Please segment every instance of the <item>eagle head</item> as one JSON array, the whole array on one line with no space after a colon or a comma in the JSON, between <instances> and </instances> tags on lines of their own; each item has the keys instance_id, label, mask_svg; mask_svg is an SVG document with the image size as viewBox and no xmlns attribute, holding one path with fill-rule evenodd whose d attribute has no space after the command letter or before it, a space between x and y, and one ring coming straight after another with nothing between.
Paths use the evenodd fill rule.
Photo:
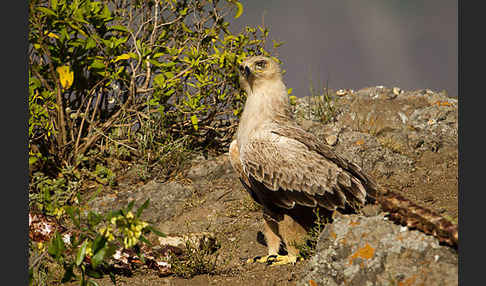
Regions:
<instances>
[{"instance_id":1,"label":"eagle head","mask_svg":"<svg viewBox=\"0 0 486 286\"><path fill-rule=\"evenodd\" d=\"M268 57L260 56L253 56L247 58L238 66L239 72L239 78L240 86L249 94L257 88L262 83L271 81L276 80L281 80L281 74L280 70L279 65L276 61Z\"/></svg>"}]
</instances>

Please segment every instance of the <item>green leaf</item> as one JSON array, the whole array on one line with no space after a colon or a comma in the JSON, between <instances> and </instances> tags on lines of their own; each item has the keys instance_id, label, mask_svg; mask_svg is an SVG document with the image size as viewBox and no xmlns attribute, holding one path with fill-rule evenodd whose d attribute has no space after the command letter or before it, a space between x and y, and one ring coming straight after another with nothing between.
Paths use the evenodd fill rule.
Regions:
<instances>
[{"instance_id":1,"label":"green leaf","mask_svg":"<svg viewBox=\"0 0 486 286\"><path fill-rule=\"evenodd\" d=\"M103 262L104 258L105 258L107 253L108 247L103 247L92 256L91 261L93 268L95 268Z\"/></svg>"},{"instance_id":2,"label":"green leaf","mask_svg":"<svg viewBox=\"0 0 486 286\"><path fill-rule=\"evenodd\" d=\"M135 200L132 200L127 206L124 212L125 214L132 210L133 206L134 206Z\"/></svg>"},{"instance_id":3,"label":"green leaf","mask_svg":"<svg viewBox=\"0 0 486 286\"><path fill-rule=\"evenodd\" d=\"M29 165L31 165L35 163L37 160L38 162L38 158L36 157L29 156Z\"/></svg>"},{"instance_id":4,"label":"green leaf","mask_svg":"<svg viewBox=\"0 0 486 286\"><path fill-rule=\"evenodd\" d=\"M86 250L88 243L88 239L85 239L80 248L78 249L76 257L76 262L75 260L76 266L80 266L84 259L86 254Z\"/></svg>"},{"instance_id":5,"label":"green leaf","mask_svg":"<svg viewBox=\"0 0 486 286\"><path fill-rule=\"evenodd\" d=\"M236 5L237 9L237 11L234 17L235 19L240 17L242 15L243 11L243 5L239 2L235 1L234 4Z\"/></svg>"},{"instance_id":6,"label":"green leaf","mask_svg":"<svg viewBox=\"0 0 486 286\"><path fill-rule=\"evenodd\" d=\"M88 214L88 222L92 228L96 226L102 221L102 216L94 212L90 211Z\"/></svg>"},{"instance_id":7,"label":"green leaf","mask_svg":"<svg viewBox=\"0 0 486 286\"><path fill-rule=\"evenodd\" d=\"M103 248L105 247L107 240L105 237L99 234L98 234L93 242L92 249L93 253L95 254Z\"/></svg>"},{"instance_id":8,"label":"green leaf","mask_svg":"<svg viewBox=\"0 0 486 286\"><path fill-rule=\"evenodd\" d=\"M92 37L88 37L90 38L87 38L85 46L85 49L90 49L96 47L96 42Z\"/></svg>"},{"instance_id":9,"label":"green leaf","mask_svg":"<svg viewBox=\"0 0 486 286\"><path fill-rule=\"evenodd\" d=\"M102 188L100 185L95 192L88 198L87 203L91 203L92 201L93 200L101 193L102 189Z\"/></svg>"},{"instance_id":10,"label":"green leaf","mask_svg":"<svg viewBox=\"0 0 486 286\"><path fill-rule=\"evenodd\" d=\"M28 285L31 286L33 285L33 268L29 268L28 275Z\"/></svg>"},{"instance_id":11,"label":"green leaf","mask_svg":"<svg viewBox=\"0 0 486 286\"><path fill-rule=\"evenodd\" d=\"M53 10L57 10L58 0L53 0L49 1L51 2L51 7Z\"/></svg>"},{"instance_id":12,"label":"green leaf","mask_svg":"<svg viewBox=\"0 0 486 286\"><path fill-rule=\"evenodd\" d=\"M155 75L153 79L155 84L159 87L162 88L164 87L165 80L165 76L164 78L163 74L158 74L156 75Z\"/></svg>"},{"instance_id":13,"label":"green leaf","mask_svg":"<svg viewBox=\"0 0 486 286\"><path fill-rule=\"evenodd\" d=\"M90 65L89 67L93 69L105 69L105 65L101 60L97 59L95 59Z\"/></svg>"},{"instance_id":14,"label":"green leaf","mask_svg":"<svg viewBox=\"0 0 486 286\"><path fill-rule=\"evenodd\" d=\"M107 5L104 5L103 9L100 15L105 21L106 21L110 20L111 16L111 13Z\"/></svg>"},{"instance_id":15,"label":"green leaf","mask_svg":"<svg viewBox=\"0 0 486 286\"><path fill-rule=\"evenodd\" d=\"M74 207L70 206L67 206L65 210L67 214L68 214L75 225L75 226L79 228L80 224L80 223L75 214L75 212Z\"/></svg>"},{"instance_id":16,"label":"green leaf","mask_svg":"<svg viewBox=\"0 0 486 286\"><path fill-rule=\"evenodd\" d=\"M174 73L170 72L164 72L164 76L169 79L171 79L175 76Z\"/></svg>"},{"instance_id":17,"label":"green leaf","mask_svg":"<svg viewBox=\"0 0 486 286\"><path fill-rule=\"evenodd\" d=\"M167 54L163 52L157 52L159 53L155 53L153 56L153 58L158 58L162 56L164 56Z\"/></svg>"},{"instance_id":18,"label":"green leaf","mask_svg":"<svg viewBox=\"0 0 486 286\"><path fill-rule=\"evenodd\" d=\"M108 30L112 30L126 32L128 33L129 31L125 26L119 25L112 25L114 26L110 26L108 29Z\"/></svg>"},{"instance_id":19,"label":"green leaf","mask_svg":"<svg viewBox=\"0 0 486 286\"><path fill-rule=\"evenodd\" d=\"M155 59L148 59L148 63L149 62L153 65L157 67L161 67L162 65L163 64Z\"/></svg>"},{"instance_id":20,"label":"green leaf","mask_svg":"<svg viewBox=\"0 0 486 286\"><path fill-rule=\"evenodd\" d=\"M95 268L101 263L102 263L105 258L108 257L112 256L115 253L116 249L114 245L107 245L101 249L95 254L93 256L91 259L93 268Z\"/></svg>"},{"instance_id":21,"label":"green leaf","mask_svg":"<svg viewBox=\"0 0 486 286\"><path fill-rule=\"evenodd\" d=\"M106 217L106 218L109 222L111 219L112 218L116 216L121 215L121 210L113 210L115 211L111 211Z\"/></svg>"},{"instance_id":22,"label":"green leaf","mask_svg":"<svg viewBox=\"0 0 486 286\"><path fill-rule=\"evenodd\" d=\"M198 129L198 119L196 115L192 115L191 117L191 121L195 130L197 131Z\"/></svg>"},{"instance_id":23,"label":"green leaf","mask_svg":"<svg viewBox=\"0 0 486 286\"><path fill-rule=\"evenodd\" d=\"M92 280L88 280L88 284L90 284L94 286L98 286L100 285L96 282ZM103 276L101 275L99 278L100 278ZM97 278L99 277L95 277L93 278Z\"/></svg>"},{"instance_id":24,"label":"green leaf","mask_svg":"<svg viewBox=\"0 0 486 286\"><path fill-rule=\"evenodd\" d=\"M127 60L131 58L130 54L126 53L121 55L120 55L115 58L114 61L115 62L117 62L121 60Z\"/></svg>"},{"instance_id":25,"label":"green leaf","mask_svg":"<svg viewBox=\"0 0 486 286\"><path fill-rule=\"evenodd\" d=\"M57 17L57 14L52 10L48 8L44 7L37 7L37 10L46 14L48 14L52 16Z\"/></svg>"},{"instance_id":26,"label":"green leaf","mask_svg":"<svg viewBox=\"0 0 486 286\"><path fill-rule=\"evenodd\" d=\"M99 270L93 269L90 267L86 270L86 274L90 277L96 278L99 279L103 277L103 275L101 271ZM89 282L93 283L95 281L89 280L88 279L88 284ZM93 284L96 285L98 284Z\"/></svg>"},{"instance_id":27,"label":"green leaf","mask_svg":"<svg viewBox=\"0 0 486 286\"><path fill-rule=\"evenodd\" d=\"M109 273L110 279L115 286L116 286L116 279L115 275L111 270Z\"/></svg>"},{"instance_id":28,"label":"green leaf","mask_svg":"<svg viewBox=\"0 0 486 286\"><path fill-rule=\"evenodd\" d=\"M192 31L186 26L184 22L181 22L181 26L184 31L188 33L192 33Z\"/></svg>"},{"instance_id":29,"label":"green leaf","mask_svg":"<svg viewBox=\"0 0 486 286\"><path fill-rule=\"evenodd\" d=\"M147 199L143 204L143 205L138 208L135 216L137 218L139 218L144 209L146 209L149 204L150 199Z\"/></svg>"},{"instance_id":30,"label":"green leaf","mask_svg":"<svg viewBox=\"0 0 486 286\"><path fill-rule=\"evenodd\" d=\"M66 249L64 242L62 239L61 235L56 231L54 236L48 248L48 252L49 254L57 259L59 259L63 254Z\"/></svg>"},{"instance_id":31,"label":"green leaf","mask_svg":"<svg viewBox=\"0 0 486 286\"><path fill-rule=\"evenodd\" d=\"M66 283L71 281L71 280L76 278L76 276L73 271L73 267L74 265L72 263L68 265L64 265L65 272L61 281L61 283Z\"/></svg>"},{"instance_id":32,"label":"green leaf","mask_svg":"<svg viewBox=\"0 0 486 286\"><path fill-rule=\"evenodd\" d=\"M139 240L143 242L148 245L152 245L152 243L146 239L142 234L139 238Z\"/></svg>"}]
</instances>

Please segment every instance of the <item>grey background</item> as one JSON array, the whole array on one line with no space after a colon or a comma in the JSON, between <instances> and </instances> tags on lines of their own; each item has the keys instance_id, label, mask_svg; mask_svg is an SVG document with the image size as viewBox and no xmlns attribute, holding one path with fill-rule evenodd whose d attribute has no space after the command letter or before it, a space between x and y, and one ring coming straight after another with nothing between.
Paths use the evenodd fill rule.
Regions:
<instances>
[{"instance_id":1,"label":"grey background","mask_svg":"<svg viewBox=\"0 0 486 286\"><path fill-rule=\"evenodd\" d=\"M272 40L285 42L275 53L283 62L283 68L287 71L284 77L287 88L293 88L293 94L297 96L308 96L311 79L315 88L328 86L332 89L347 88L357 89L376 85L397 86L403 89L416 89L429 88L436 91L446 90L448 95L458 97L458 0L321 0L276 0L242 1L244 11L242 16L234 20L232 16L226 18L231 22L230 28L231 32L240 32L245 25L255 26L263 24L270 29L267 50L272 51Z\"/></svg>"}]
</instances>

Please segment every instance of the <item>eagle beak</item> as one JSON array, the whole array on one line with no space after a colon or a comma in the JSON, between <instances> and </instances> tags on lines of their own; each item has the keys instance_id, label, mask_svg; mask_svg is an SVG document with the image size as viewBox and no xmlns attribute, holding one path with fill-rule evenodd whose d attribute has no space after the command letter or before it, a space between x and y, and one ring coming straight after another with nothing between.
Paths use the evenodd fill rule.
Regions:
<instances>
[{"instance_id":1,"label":"eagle beak","mask_svg":"<svg viewBox=\"0 0 486 286\"><path fill-rule=\"evenodd\" d=\"M239 68L240 73L248 79L251 73L251 70L246 66L240 65Z\"/></svg>"},{"instance_id":2,"label":"eagle beak","mask_svg":"<svg viewBox=\"0 0 486 286\"><path fill-rule=\"evenodd\" d=\"M248 78L249 77L251 73L250 69L246 66L245 67L244 71L245 69L245 76Z\"/></svg>"}]
</instances>

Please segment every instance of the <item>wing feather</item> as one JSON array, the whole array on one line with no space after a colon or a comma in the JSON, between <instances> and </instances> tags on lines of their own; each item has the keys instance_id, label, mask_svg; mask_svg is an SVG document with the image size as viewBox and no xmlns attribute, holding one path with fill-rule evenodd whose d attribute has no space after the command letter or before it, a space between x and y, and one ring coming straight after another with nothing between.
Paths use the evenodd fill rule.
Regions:
<instances>
[{"instance_id":1,"label":"wing feather","mask_svg":"<svg viewBox=\"0 0 486 286\"><path fill-rule=\"evenodd\" d=\"M251 178L257 183L261 184L267 189L266 193L260 189L260 195L264 204L273 204L280 207L292 208L296 204L315 207L313 206L319 205L331 210L345 207L346 203L351 202L363 203L366 195L365 187L348 171L341 167L339 158L332 160L296 139L283 136L276 133L261 131L262 133L252 137L242 148L240 156L244 176ZM335 153L327 152L334 158Z\"/></svg>"},{"instance_id":2,"label":"wing feather","mask_svg":"<svg viewBox=\"0 0 486 286\"><path fill-rule=\"evenodd\" d=\"M348 185L347 188L356 196L360 196L359 193L364 193L368 192L371 196L376 196L378 191L378 187L374 181L362 171L359 166L351 162L347 161L334 152L331 146L324 143L311 133L307 132L291 121L286 124L279 124L272 129L272 133L298 141L305 145L311 150L316 152L335 163L349 174L353 178L351 188L350 190ZM348 184L350 179L340 177L340 184Z\"/></svg>"}]
</instances>

